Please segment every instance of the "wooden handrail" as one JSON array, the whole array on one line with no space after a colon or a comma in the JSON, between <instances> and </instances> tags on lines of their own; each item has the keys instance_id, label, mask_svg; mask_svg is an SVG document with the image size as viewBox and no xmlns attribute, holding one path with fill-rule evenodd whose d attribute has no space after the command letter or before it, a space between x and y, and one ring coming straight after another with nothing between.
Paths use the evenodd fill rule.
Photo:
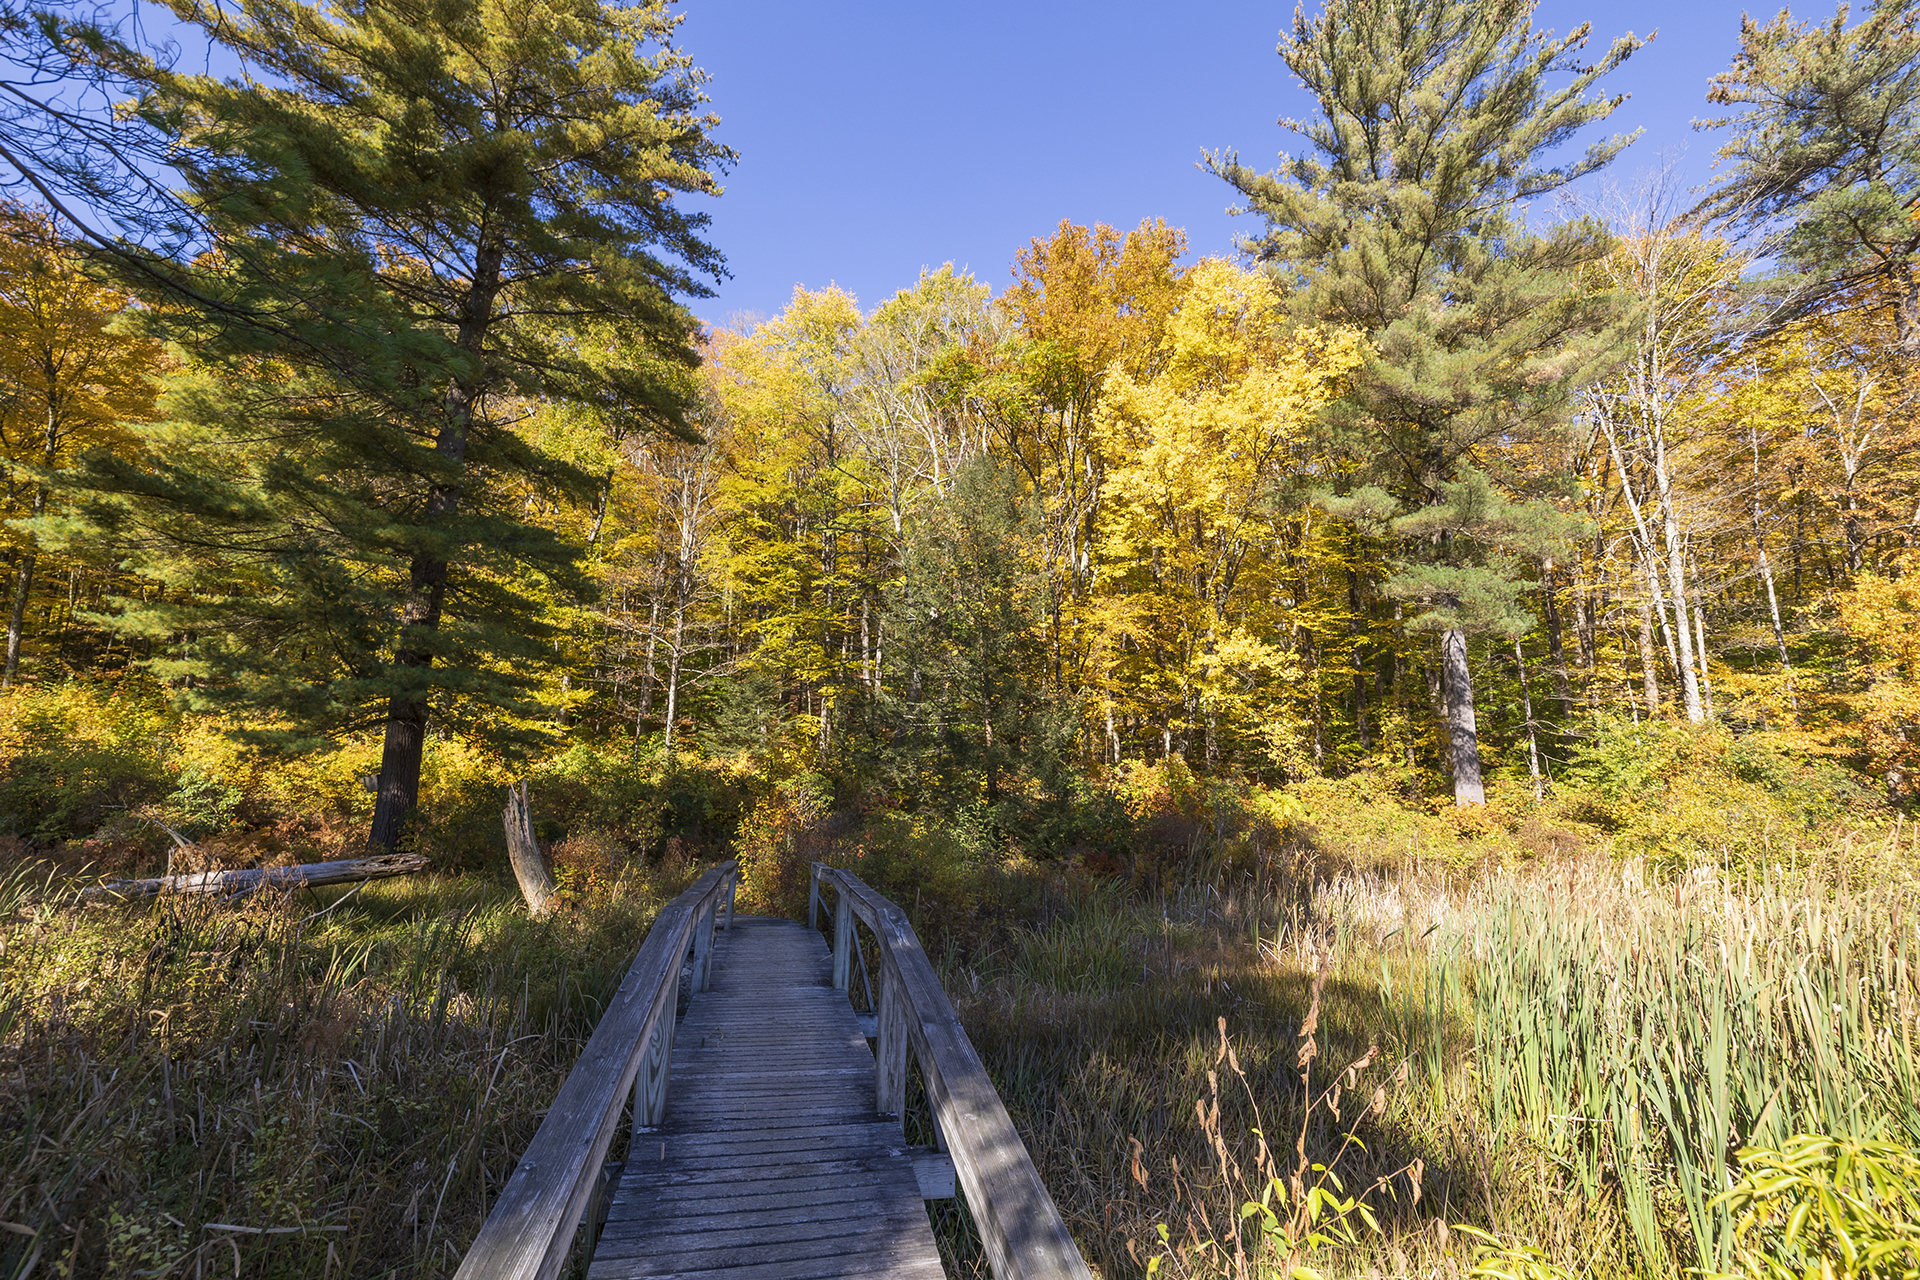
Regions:
<instances>
[{"instance_id":1,"label":"wooden handrail","mask_svg":"<svg viewBox=\"0 0 1920 1280\"><path fill-rule=\"evenodd\" d=\"M876 1081L879 1111L898 1115L904 1112L907 1052L912 1052L932 1106L937 1133L953 1162L955 1174L978 1227L996 1280L1091 1280L1091 1275L903 911L849 872L815 862L810 887L810 924L821 883L836 889L834 947L835 986L849 987L853 918L866 925L879 944L881 983L876 1022Z\"/></svg>"},{"instance_id":2,"label":"wooden handrail","mask_svg":"<svg viewBox=\"0 0 1920 1280\"><path fill-rule=\"evenodd\" d=\"M679 980L689 949L694 952L693 990L706 989L714 930L722 911L730 928L738 865L731 861L713 868L660 912L628 972L456 1272L456 1280L553 1280L566 1265L576 1231L600 1185L601 1173L631 1092L636 1126L658 1123L664 1105Z\"/></svg>"}]
</instances>

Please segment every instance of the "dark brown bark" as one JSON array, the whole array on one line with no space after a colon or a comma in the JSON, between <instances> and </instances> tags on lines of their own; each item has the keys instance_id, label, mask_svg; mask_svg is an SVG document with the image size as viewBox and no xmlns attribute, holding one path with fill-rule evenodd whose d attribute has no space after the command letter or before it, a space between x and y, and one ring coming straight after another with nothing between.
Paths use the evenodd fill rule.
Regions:
<instances>
[{"instance_id":1,"label":"dark brown bark","mask_svg":"<svg viewBox=\"0 0 1920 1280\"><path fill-rule=\"evenodd\" d=\"M390 697L378 792L368 846L378 852L393 852L416 802L429 707L418 682L408 681ZM456 379L446 393L444 415L434 445L446 475L429 489L423 523L430 529L456 515L462 494L465 457L485 391L484 372L476 379ZM424 548L413 555L394 660L401 673L423 672L434 660L426 638L439 629L450 571L447 558ZM482 355L501 283L504 249L497 232L483 231L457 331L456 346L477 357Z\"/></svg>"},{"instance_id":2,"label":"dark brown bark","mask_svg":"<svg viewBox=\"0 0 1920 1280\"><path fill-rule=\"evenodd\" d=\"M1368 695L1364 651L1364 637L1359 570L1350 566L1348 572L1349 633L1352 639L1352 681L1355 727L1359 746L1364 751L1370 750L1372 745L1368 721Z\"/></svg>"}]
</instances>

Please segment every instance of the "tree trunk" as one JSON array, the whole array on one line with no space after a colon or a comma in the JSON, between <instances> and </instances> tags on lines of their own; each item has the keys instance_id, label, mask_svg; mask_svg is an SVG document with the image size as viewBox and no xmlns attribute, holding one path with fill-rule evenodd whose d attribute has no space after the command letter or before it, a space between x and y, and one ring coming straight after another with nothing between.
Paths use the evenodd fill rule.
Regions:
<instances>
[{"instance_id":1,"label":"tree trunk","mask_svg":"<svg viewBox=\"0 0 1920 1280\"><path fill-rule=\"evenodd\" d=\"M1678 645L1674 659L1679 675L1686 714L1690 722L1701 723L1705 717L1699 682L1694 667L1694 656L1684 570L1685 548L1680 545L1677 524L1670 513L1666 522L1666 538L1668 553L1668 573L1674 630L1670 643Z\"/></svg>"},{"instance_id":2,"label":"tree trunk","mask_svg":"<svg viewBox=\"0 0 1920 1280\"><path fill-rule=\"evenodd\" d=\"M1471 679L1464 632L1456 628L1447 630L1442 636L1442 681L1446 705L1446 719L1456 804L1462 806L1485 804L1485 797L1477 739Z\"/></svg>"},{"instance_id":3,"label":"tree trunk","mask_svg":"<svg viewBox=\"0 0 1920 1280\"><path fill-rule=\"evenodd\" d=\"M1696 562L1694 570L1693 633L1699 667L1699 678L1705 719L1715 719L1712 690L1708 668L1708 651L1705 638L1704 605L1699 587L1698 566Z\"/></svg>"},{"instance_id":4,"label":"tree trunk","mask_svg":"<svg viewBox=\"0 0 1920 1280\"><path fill-rule=\"evenodd\" d=\"M1797 701L1793 686L1793 671L1784 633L1774 580L1766 545L1760 498L1761 473L1757 426L1750 426L1754 482L1752 509L1752 521L1757 553L1757 564L1766 592L1771 624L1786 681L1789 707L1797 712Z\"/></svg>"},{"instance_id":5,"label":"tree trunk","mask_svg":"<svg viewBox=\"0 0 1920 1280\"><path fill-rule=\"evenodd\" d=\"M1657 660L1653 636L1653 604L1650 597L1643 597L1640 613L1639 640L1638 647L1642 670L1646 708L1650 718L1658 714L1660 703L1660 694L1656 672Z\"/></svg>"},{"instance_id":6,"label":"tree trunk","mask_svg":"<svg viewBox=\"0 0 1920 1280\"><path fill-rule=\"evenodd\" d=\"M1364 654L1364 636L1359 571L1350 565L1348 572L1349 618L1349 632L1352 642L1351 666L1355 729L1359 747L1364 752L1371 750L1372 744L1368 721L1368 695ZM1358 551L1354 544L1359 540L1356 534L1350 541L1350 554L1357 555Z\"/></svg>"},{"instance_id":7,"label":"tree trunk","mask_svg":"<svg viewBox=\"0 0 1920 1280\"><path fill-rule=\"evenodd\" d=\"M655 678L655 659L658 636L658 618L661 599L657 593L650 604L650 613L640 681L639 707L636 722L636 737L641 733L641 728L651 715Z\"/></svg>"},{"instance_id":8,"label":"tree trunk","mask_svg":"<svg viewBox=\"0 0 1920 1280\"><path fill-rule=\"evenodd\" d=\"M1535 801L1540 802L1543 798L1542 775L1536 729L1531 702L1529 680L1520 639L1517 635L1514 639L1514 657L1518 674L1528 745L1529 767Z\"/></svg>"},{"instance_id":9,"label":"tree trunk","mask_svg":"<svg viewBox=\"0 0 1920 1280\"><path fill-rule=\"evenodd\" d=\"M17 572L15 592L9 617L4 671L0 671L0 689L9 688L17 679L19 659L23 643L26 611L29 604L37 557L35 546L31 542L21 551ZM46 444L45 462L50 471L57 459L57 423L50 413ZM44 485L35 489L31 512L36 518L45 514L48 492Z\"/></svg>"},{"instance_id":10,"label":"tree trunk","mask_svg":"<svg viewBox=\"0 0 1920 1280\"><path fill-rule=\"evenodd\" d=\"M0 673L0 690L10 687L16 681L24 631L25 616L31 590L37 556L34 550L30 548L20 554L8 626L4 671Z\"/></svg>"},{"instance_id":11,"label":"tree trunk","mask_svg":"<svg viewBox=\"0 0 1920 1280\"><path fill-rule=\"evenodd\" d=\"M369 847L383 853L396 852L408 816L416 806L428 711L424 702L414 702L398 692L390 698L380 772L376 786L375 812L369 838Z\"/></svg>"},{"instance_id":12,"label":"tree trunk","mask_svg":"<svg viewBox=\"0 0 1920 1280\"><path fill-rule=\"evenodd\" d=\"M1543 569L1542 600L1553 670L1556 697L1563 725L1573 719L1573 702L1566 656L1563 641L1561 620L1558 608L1554 569L1549 562Z\"/></svg>"},{"instance_id":13,"label":"tree trunk","mask_svg":"<svg viewBox=\"0 0 1920 1280\"><path fill-rule=\"evenodd\" d=\"M377 852L392 853L407 817L416 803L428 712L426 672L434 658L424 636L438 631L451 565L444 555L424 548L413 555L393 663L404 683L390 696L378 794L368 845ZM465 457L485 389L481 382L456 379L447 391L435 448L453 478L430 486L422 520L428 530L451 519L459 510ZM456 345L478 358L494 316L494 302L500 287L505 245L483 240L476 253L473 276L457 331Z\"/></svg>"},{"instance_id":14,"label":"tree trunk","mask_svg":"<svg viewBox=\"0 0 1920 1280\"><path fill-rule=\"evenodd\" d=\"M668 657L668 679L667 683L665 721L662 746L665 751L671 750L678 707L678 694L680 679L685 613L685 608L683 604L675 606L674 632Z\"/></svg>"},{"instance_id":15,"label":"tree trunk","mask_svg":"<svg viewBox=\"0 0 1920 1280\"><path fill-rule=\"evenodd\" d=\"M532 828L528 784L524 780L508 786L507 804L503 814L503 823L510 862L532 917L545 915L551 904L555 886Z\"/></svg>"}]
</instances>

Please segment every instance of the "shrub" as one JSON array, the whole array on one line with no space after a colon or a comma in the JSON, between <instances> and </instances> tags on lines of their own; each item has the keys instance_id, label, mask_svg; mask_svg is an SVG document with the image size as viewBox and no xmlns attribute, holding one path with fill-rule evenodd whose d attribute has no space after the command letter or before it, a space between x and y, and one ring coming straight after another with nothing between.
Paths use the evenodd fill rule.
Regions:
<instances>
[{"instance_id":1,"label":"shrub","mask_svg":"<svg viewBox=\"0 0 1920 1280\"><path fill-rule=\"evenodd\" d=\"M157 692L130 685L114 687L71 682L62 685L24 687L8 693L0 703L0 834L22 836L44 845L91 834L116 813L161 800L172 789L165 745L173 720Z\"/></svg>"},{"instance_id":2,"label":"shrub","mask_svg":"<svg viewBox=\"0 0 1920 1280\"><path fill-rule=\"evenodd\" d=\"M1788 1139L1778 1150L1753 1146L1740 1151L1741 1178L1717 1199L1736 1215L1735 1255L1742 1280L1797 1280L1804 1276L1831 1277L1835 1280L1877 1280L1920 1275L1920 1152L1896 1143L1802 1134Z\"/></svg>"},{"instance_id":3,"label":"shrub","mask_svg":"<svg viewBox=\"0 0 1920 1280\"><path fill-rule=\"evenodd\" d=\"M1602 716L1570 772L1565 792L1569 809L1613 835L1618 852L1650 857L1659 863L1682 864L1700 858L1765 861L1776 838L1789 840L1846 815L1873 812L1877 802L1842 770L1824 763L1791 760L1760 735L1736 737L1720 725L1692 726L1668 720L1631 721Z\"/></svg>"}]
</instances>

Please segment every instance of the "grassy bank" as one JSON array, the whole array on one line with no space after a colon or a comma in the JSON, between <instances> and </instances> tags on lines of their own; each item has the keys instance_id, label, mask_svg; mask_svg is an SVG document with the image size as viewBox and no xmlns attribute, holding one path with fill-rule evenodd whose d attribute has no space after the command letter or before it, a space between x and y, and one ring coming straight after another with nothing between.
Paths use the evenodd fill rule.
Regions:
<instances>
[{"instance_id":1,"label":"grassy bank","mask_svg":"<svg viewBox=\"0 0 1920 1280\"><path fill-rule=\"evenodd\" d=\"M577 1054L663 899L677 884L621 878L588 905L543 922L528 921L516 898L480 878L425 878L369 884L356 894L261 896L241 906L178 898L149 907L79 905L21 871L0 906L0 1198L0 1276L165 1276L357 1277L449 1274Z\"/></svg>"},{"instance_id":2,"label":"grassy bank","mask_svg":"<svg viewBox=\"0 0 1920 1280\"><path fill-rule=\"evenodd\" d=\"M1704 864L1674 876L1596 856L1473 872L1438 862L1319 875L1280 868L1151 894L1000 871L959 924L922 926L958 1008L1091 1261L1107 1276L1139 1275L1153 1256L1164 1274L1285 1274L1287 1214L1242 1216L1271 1177L1366 1194L1378 1231L1351 1212L1293 1259L1330 1275L1467 1275L1480 1247L1463 1225L1560 1262L1568 1275L1663 1276L1738 1268L1734 1220L1712 1197L1739 1173L1733 1151L1807 1132L1920 1144L1920 1005L1910 836L1855 841L1797 867L1741 872ZM61 1275L436 1276L450 1274L659 906L693 871L684 866L615 876L550 920L533 923L503 889L475 876L375 883L358 892L225 904L170 899L154 907L85 906L16 873L0 931L0 1219L9 1222L0 1275ZM957 1206L937 1209L954 1272L985 1274Z\"/></svg>"},{"instance_id":3,"label":"grassy bank","mask_svg":"<svg viewBox=\"0 0 1920 1280\"><path fill-rule=\"evenodd\" d=\"M1920 1147L1920 1010L1911 844L1890 838L1796 870L1737 875L1706 866L1672 879L1599 858L1469 875L1435 866L1341 873L1291 900L1209 885L1150 902L1103 897L949 963L949 986L1057 1196L1107 1273L1131 1274L1152 1254L1176 1273L1285 1272L1286 1249L1241 1207L1262 1196L1260 1133L1282 1181L1326 1163L1351 1192L1368 1187L1378 1233L1352 1215L1353 1244L1333 1239L1297 1254L1328 1275L1466 1275L1478 1242L1449 1227L1476 1225L1512 1247L1531 1246L1575 1276L1662 1276L1739 1269L1734 1213L1713 1199L1740 1174L1733 1152L1807 1132ZM1317 1054L1302 1077L1301 1048L1311 1040Z\"/></svg>"},{"instance_id":4,"label":"grassy bank","mask_svg":"<svg viewBox=\"0 0 1920 1280\"><path fill-rule=\"evenodd\" d=\"M1382 767L1277 787L1196 778L1177 762L1111 769L1065 810L929 801L736 762L577 747L529 772L564 907L544 922L527 920L499 853L498 765L449 747L431 759L418 848L435 858L436 874L293 898L84 906L72 891L93 873L157 872L170 844L156 821L197 836L206 862L250 866L349 850L364 822L363 745L277 768L148 700L78 686L10 695L0 743L0 860L0 1276L444 1277L453 1269L660 906L715 857L741 857L743 910L800 914L810 859L846 865L907 908L1086 1253L1104 1275L1185 1274L1466 1275L1664 1277L1756 1271L1755 1248L1792 1262L1773 1214L1717 1198L1747 1170L1737 1153L1814 1134L1867 1145L1920 1184L1920 980L1914 973L1920 836L1837 769L1725 731L1601 722L1543 803L1521 779L1496 779L1489 806L1465 812L1429 800L1428 780ZM955 1274L984 1273L960 1205L934 1208Z\"/></svg>"}]
</instances>

